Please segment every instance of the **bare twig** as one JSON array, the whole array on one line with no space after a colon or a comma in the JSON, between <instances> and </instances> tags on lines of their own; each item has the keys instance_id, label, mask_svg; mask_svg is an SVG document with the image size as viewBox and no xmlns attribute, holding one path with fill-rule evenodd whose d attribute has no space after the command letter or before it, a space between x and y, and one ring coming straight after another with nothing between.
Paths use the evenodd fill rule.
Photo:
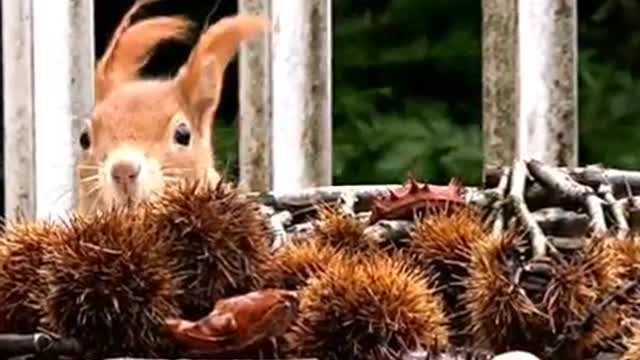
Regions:
<instances>
[{"instance_id":1,"label":"bare twig","mask_svg":"<svg viewBox=\"0 0 640 360\"><path fill-rule=\"evenodd\" d=\"M495 218L493 226L493 236L499 236L504 229L504 217L505 215L503 209L504 205L504 201L498 201L497 204L495 211ZM504 200L506 195L509 182L510 169L504 168L503 173L496 189L498 193L502 200Z\"/></svg>"},{"instance_id":2,"label":"bare twig","mask_svg":"<svg viewBox=\"0 0 640 360\"><path fill-rule=\"evenodd\" d=\"M2 355L9 356L33 354L68 355L77 355L82 353L81 348L78 342L70 339L58 339L45 333L37 333L33 334L0 334L0 352Z\"/></svg>"},{"instance_id":3,"label":"bare twig","mask_svg":"<svg viewBox=\"0 0 640 360\"><path fill-rule=\"evenodd\" d=\"M259 210L262 215L267 217L271 216L275 214L275 210L272 207L260 204L262 205L259 206Z\"/></svg>"},{"instance_id":4,"label":"bare twig","mask_svg":"<svg viewBox=\"0 0 640 360\"><path fill-rule=\"evenodd\" d=\"M560 248L569 249L580 247L581 240L588 231L589 217L585 214L554 208L545 208L532 213L527 210L533 224L537 224L544 234L553 235L547 239L549 248L554 249L557 240ZM379 241L384 242L402 240L412 231L414 224L410 221L381 220L378 224L367 227L365 231ZM315 219L290 225L288 217L284 227L289 236L300 237L312 232L321 220ZM355 217L359 222L367 223L369 218L369 211L364 211L355 213ZM497 196L494 204L513 204L513 201L499 201ZM288 216L286 212L279 212L276 216ZM281 229L277 224L273 227ZM496 191L490 194L498 194Z\"/></svg>"},{"instance_id":5,"label":"bare twig","mask_svg":"<svg viewBox=\"0 0 640 360\"><path fill-rule=\"evenodd\" d=\"M479 360L489 360L494 358L494 354L488 351L484 350L465 348L453 348L447 351L436 353L428 351L412 351L403 353L401 359L404 360L466 360L470 359Z\"/></svg>"},{"instance_id":6,"label":"bare twig","mask_svg":"<svg viewBox=\"0 0 640 360\"><path fill-rule=\"evenodd\" d=\"M602 201L597 195L593 188L581 184L572 179L569 175L555 168L548 166L537 160L529 160L526 164L530 174L540 183L545 187L555 192L561 193L563 197L570 201L583 204L587 209L591 218L591 227L594 235L599 236L604 234L607 230L604 214L602 207Z\"/></svg>"},{"instance_id":7,"label":"bare twig","mask_svg":"<svg viewBox=\"0 0 640 360\"><path fill-rule=\"evenodd\" d=\"M358 200L356 195L350 192L346 192L341 194L338 200L338 204L340 208L345 214L350 215L355 215L355 205L357 201Z\"/></svg>"},{"instance_id":8,"label":"bare twig","mask_svg":"<svg viewBox=\"0 0 640 360\"><path fill-rule=\"evenodd\" d=\"M544 231L545 235L550 235L564 237L581 237L587 235L589 230L590 220L589 215L556 207L551 207L542 209L532 212L532 215L536 221Z\"/></svg>"},{"instance_id":9,"label":"bare twig","mask_svg":"<svg viewBox=\"0 0 640 360\"><path fill-rule=\"evenodd\" d=\"M524 161L515 161L513 168L511 182L511 187L509 196L514 205L516 212L524 225L527 229L530 237L533 250L533 254L534 258L543 256L546 254L548 243L542 230L529 211L524 201L525 186L527 173L527 168Z\"/></svg>"},{"instance_id":10,"label":"bare twig","mask_svg":"<svg viewBox=\"0 0 640 360\"><path fill-rule=\"evenodd\" d=\"M293 225L287 228L287 232L292 235L297 236L307 234L313 231L319 222L318 220L313 220L311 221L305 222Z\"/></svg>"},{"instance_id":11,"label":"bare twig","mask_svg":"<svg viewBox=\"0 0 640 360\"><path fill-rule=\"evenodd\" d=\"M264 204L275 208L302 207L322 203L335 203L344 194L349 192L354 194L359 202L364 201L370 201L377 196L388 195L389 190L396 190L400 189L404 186L400 184L394 184L392 185L348 185L319 187L304 189L290 193L282 192L275 193L275 192L260 193L254 192L247 193L247 197L255 199Z\"/></svg>"},{"instance_id":12,"label":"bare twig","mask_svg":"<svg viewBox=\"0 0 640 360\"><path fill-rule=\"evenodd\" d=\"M605 200L610 208L616 223L617 229L617 236L621 238L625 237L629 231L629 225L625 216L624 212L624 208L620 202L616 201L610 184L602 184L598 190L601 195Z\"/></svg>"},{"instance_id":13,"label":"bare twig","mask_svg":"<svg viewBox=\"0 0 640 360\"><path fill-rule=\"evenodd\" d=\"M576 237L551 236L550 236L546 236L548 240L555 248L565 250L577 250L583 248L585 244L587 237L582 236Z\"/></svg>"},{"instance_id":14,"label":"bare twig","mask_svg":"<svg viewBox=\"0 0 640 360\"><path fill-rule=\"evenodd\" d=\"M533 178L545 187L559 193L568 200L584 204L584 198L589 195L596 193L593 189L587 186L580 184L573 180L570 176L556 168L544 164L537 160L531 160L526 162L527 168Z\"/></svg>"},{"instance_id":15,"label":"bare twig","mask_svg":"<svg viewBox=\"0 0 640 360\"><path fill-rule=\"evenodd\" d=\"M614 196L618 198L625 196L627 189L627 183L633 195L640 195L640 171L605 168L602 165L594 164L583 167L570 168L566 167L558 167L557 170L566 174L579 183L589 186L596 190L601 184L611 184ZM492 187L497 186L503 171L499 168L487 170L486 183L488 187Z\"/></svg>"},{"instance_id":16,"label":"bare twig","mask_svg":"<svg viewBox=\"0 0 640 360\"><path fill-rule=\"evenodd\" d=\"M275 214L270 217L271 226L273 230L273 239L272 248L276 249L287 243L288 239L287 234L285 227L290 224L293 218L289 211L282 211Z\"/></svg>"},{"instance_id":17,"label":"bare twig","mask_svg":"<svg viewBox=\"0 0 640 360\"><path fill-rule=\"evenodd\" d=\"M589 194L585 200L586 204L585 204L591 217L591 227L595 236L601 236L607 233L607 228L604 213L602 206L603 202L596 194Z\"/></svg>"},{"instance_id":18,"label":"bare twig","mask_svg":"<svg viewBox=\"0 0 640 360\"><path fill-rule=\"evenodd\" d=\"M244 194L247 198L256 200L264 205L272 207L278 210L286 210L297 209L312 206L319 203L332 204L336 204L345 194L349 194L355 199L354 211L358 212L370 210L371 204L374 198L381 196L387 196L390 190L397 190L401 189L406 185L391 184L393 185L348 185L332 186L309 188L298 191L287 193L283 192L277 193L271 192L263 193L251 192ZM469 204L485 208L490 207L495 201L499 199L498 192L494 189L481 190L476 187L465 187L465 198Z\"/></svg>"},{"instance_id":19,"label":"bare twig","mask_svg":"<svg viewBox=\"0 0 640 360\"><path fill-rule=\"evenodd\" d=\"M414 228L414 224L412 221L398 220L381 220L370 226L365 229L365 236L369 236L377 242L380 243L384 243L395 242L401 239L409 238L411 232Z\"/></svg>"},{"instance_id":20,"label":"bare twig","mask_svg":"<svg viewBox=\"0 0 640 360\"><path fill-rule=\"evenodd\" d=\"M628 218L628 222L630 230L635 231L640 227L640 196L628 196L615 202L618 204L616 205L621 207L626 214Z\"/></svg>"}]
</instances>

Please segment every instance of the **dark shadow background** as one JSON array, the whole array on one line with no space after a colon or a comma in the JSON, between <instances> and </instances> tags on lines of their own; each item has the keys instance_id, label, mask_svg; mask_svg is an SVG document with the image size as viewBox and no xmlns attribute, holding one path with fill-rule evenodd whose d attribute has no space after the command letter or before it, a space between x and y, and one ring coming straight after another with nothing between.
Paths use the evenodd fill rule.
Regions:
<instances>
[{"instance_id":1,"label":"dark shadow background","mask_svg":"<svg viewBox=\"0 0 640 360\"><path fill-rule=\"evenodd\" d=\"M426 182L444 183L455 175L468 184L479 184L482 164L481 51L481 0L334 0L333 5L334 183L395 183L404 181L410 171ZM640 0L580 0L578 8L579 28L579 94L580 164L599 162L612 167L640 169L640 80ZM232 177L237 174L237 67L235 61L227 69L222 97L216 120L216 149L220 167L227 170ZM146 7L141 16L184 14L202 26L217 3L217 8L210 18L210 23L237 12L237 0L165 0ZM100 56L116 25L134 0L95 0L95 36L96 56ZM192 44L171 44L161 45L144 71L145 75L173 74L186 59ZM4 193L0 191L0 212L4 213ZM0 178L0 189L5 188Z\"/></svg>"}]
</instances>

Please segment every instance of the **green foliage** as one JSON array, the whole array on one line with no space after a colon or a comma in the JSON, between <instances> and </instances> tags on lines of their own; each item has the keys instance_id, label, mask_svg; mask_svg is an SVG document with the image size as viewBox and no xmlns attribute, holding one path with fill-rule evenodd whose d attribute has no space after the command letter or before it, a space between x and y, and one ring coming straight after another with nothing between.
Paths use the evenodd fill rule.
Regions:
<instances>
[{"instance_id":1,"label":"green foliage","mask_svg":"<svg viewBox=\"0 0 640 360\"><path fill-rule=\"evenodd\" d=\"M604 2L586 1L584 12L580 14L579 102L580 116L580 163L602 163L608 166L624 168L640 168L640 154L634 149L640 142L640 132L636 131L640 125L640 57L640 2L624 0L609 0Z\"/></svg>"},{"instance_id":2,"label":"green foliage","mask_svg":"<svg viewBox=\"0 0 640 360\"><path fill-rule=\"evenodd\" d=\"M343 0L334 2L334 184L402 182L410 172L426 181L444 183L454 176L460 177L466 184L480 183L482 161L481 60L481 2L476 0ZM580 52L579 73L580 163L602 162L610 166L640 168L640 154L632 150L640 141L640 131L634 131L640 124L640 73L640 2L627 0L580 0L579 48ZM219 128L217 147L222 151L221 165L236 164L237 133L233 129Z\"/></svg>"}]
</instances>

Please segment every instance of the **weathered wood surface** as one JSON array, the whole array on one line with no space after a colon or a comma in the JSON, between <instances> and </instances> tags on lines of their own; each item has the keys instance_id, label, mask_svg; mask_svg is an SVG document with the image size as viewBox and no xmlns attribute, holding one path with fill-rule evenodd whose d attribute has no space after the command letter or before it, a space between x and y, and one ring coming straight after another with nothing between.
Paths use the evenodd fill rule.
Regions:
<instances>
[{"instance_id":1,"label":"weathered wood surface","mask_svg":"<svg viewBox=\"0 0 640 360\"><path fill-rule=\"evenodd\" d=\"M287 191L304 188L330 185L332 178L332 99L331 62L332 55L331 12L331 0L311 0L305 1L271 0L272 26L272 41L271 46L272 66L273 128L272 132L273 154L273 190L278 191Z\"/></svg>"},{"instance_id":2,"label":"weathered wood surface","mask_svg":"<svg viewBox=\"0 0 640 360\"><path fill-rule=\"evenodd\" d=\"M518 110L517 75L518 70L517 55L517 46L518 42L517 33L517 1L509 0L482 0L482 20L483 48L482 65L483 71L482 88L484 151L484 173L493 168L510 165L514 159L516 128L516 117Z\"/></svg>"},{"instance_id":3,"label":"weathered wood surface","mask_svg":"<svg viewBox=\"0 0 640 360\"><path fill-rule=\"evenodd\" d=\"M558 1L552 0L529 1L483 0L483 109L484 165L483 177L500 167L509 166L515 160L537 159L548 165L561 166L578 166L577 71L577 0Z\"/></svg>"},{"instance_id":4,"label":"weathered wood surface","mask_svg":"<svg viewBox=\"0 0 640 360\"><path fill-rule=\"evenodd\" d=\"M33 22L33 74L34 88L36 173L35 171L36 194L36 217L41 218L57 217L67 215L69 210L74 208L77 201L75 166L80 151L77 141L84 122L92 109L94 101L94 51L93 0L71 1L32 0Z\"/></svg>"},{"instance_id":5,"label":"weathered wood surface","mask_svg":"<svg viewBox=\"0 0 640 360\"><path fill-rule=\"evenodd\" d=\"M517 151L523 160L536 159L548 165L561 166L578 166L577 74L577 0L537 0L535 1L518 1L518 12L519 110Z\"/></svg>"},{"instance_id":6,"label":"weathered wood surface","mask_svg":"<svg viewBox=\"0 0 640 360\"><path fill-rule=\"evenodd\" d=\"M32 73L33 63L32 40L32 14L30 1L2 0L3 83L4 109L3 113L4 133L4 158L5 218L10 220L22 215L29 219L35 216L36 203L35 194L35 166L33 80Z\"/></svg>"},{"instance_id":7,"label":"weathered wood surface","mask_svg":"<svg viewBox=\"0 0 640 360\"><path fill-rule=\"evenodd\" d=\"M272 138L271 83L271 63L270 32L265 32L258 38L241 44L238 58L239 64L239 152L240 188L247 191L267 191L271 189L273 172L272 156L273 148ZM270 17L270 6L271 0L238 0L239 14L258 15Z\"/></svg>"}]
</instances>

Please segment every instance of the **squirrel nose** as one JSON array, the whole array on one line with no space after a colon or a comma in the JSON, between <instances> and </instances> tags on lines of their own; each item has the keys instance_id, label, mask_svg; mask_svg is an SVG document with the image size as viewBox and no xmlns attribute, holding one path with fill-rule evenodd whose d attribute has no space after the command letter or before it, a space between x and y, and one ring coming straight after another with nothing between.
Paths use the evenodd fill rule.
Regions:
<instances>
[{"instance_id":1,"label":"squirrel nose","mask_svg":"<svg viewBox=\"0 0 640 360\"><path fill-rule=\"evenodd\" d=\"M130 160L121 160L112 165L111 172L111 176L114 182L120 186L127 188L136 182L141 170L141 164Z\"/></svg>"}]
</instances>

